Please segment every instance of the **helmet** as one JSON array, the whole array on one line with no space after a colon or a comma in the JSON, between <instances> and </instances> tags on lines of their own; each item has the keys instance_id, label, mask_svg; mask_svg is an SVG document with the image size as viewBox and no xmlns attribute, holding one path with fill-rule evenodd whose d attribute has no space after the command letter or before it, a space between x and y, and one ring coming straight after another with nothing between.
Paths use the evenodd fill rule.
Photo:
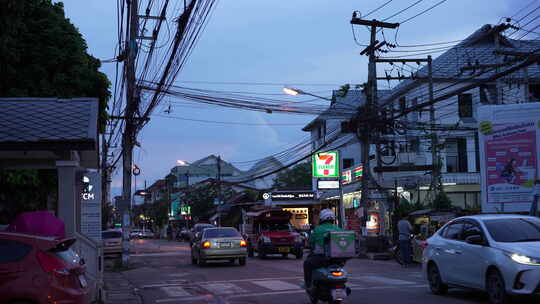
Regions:
<instances>
[{"instance_id":1,"label":"helmet","mask_svg":"<svg viewBox=\"0 0 540 304\"><path fill-rule=\"evenodd\" d=\"M334 212L330 209L322 209L320 213L320 222L328 221L332 221L336 219Z\"/></svg>"}]
</instances>

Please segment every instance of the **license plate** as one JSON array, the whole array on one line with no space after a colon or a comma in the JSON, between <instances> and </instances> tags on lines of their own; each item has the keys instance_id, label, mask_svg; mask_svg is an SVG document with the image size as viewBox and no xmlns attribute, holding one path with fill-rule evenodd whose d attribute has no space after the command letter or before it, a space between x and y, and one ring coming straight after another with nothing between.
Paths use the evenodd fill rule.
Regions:
<instances>
[{"instance_id":1,"label":"license plate","mask_svg":"<svg viewBox=\"0 0 540 304\"><path fill-rule=\"evenodd\" d=\"M87 286L87 281L85 277L83 276L85 275L81 275L78 277L82 288L86 288Z\"/></svg>"},{"instance_id":2,"label":"license plate","mask_svg":"<svg viewBox=\"0 0 540 304\"><path fill-rule=\"evenodd\" d=\"M226 242L224 243L220 243L220 247L223 248L229 248L231 247L231 243L230 242Z\"/></svg>"},{"instance_id":3,"label":"license plate","mask_svg":"<svg viewBox=\"0 0 540 304\"><path fill-rule=\"evenodd\" d=\"M344 299L346 297L346 293L345 289L333 289L331 293L334 300L340 299Z\"/></svg>"},{"instance_id":4,"label":"license plate","mask_svg":"<svg viewBox=\"0 0 540 304\"><path fill-rule=\"evenodd\" d=\"M288 253L290 252L290 248L286 247L279 247L278 250L280 253Z\"/></svg>"}]
</instances>

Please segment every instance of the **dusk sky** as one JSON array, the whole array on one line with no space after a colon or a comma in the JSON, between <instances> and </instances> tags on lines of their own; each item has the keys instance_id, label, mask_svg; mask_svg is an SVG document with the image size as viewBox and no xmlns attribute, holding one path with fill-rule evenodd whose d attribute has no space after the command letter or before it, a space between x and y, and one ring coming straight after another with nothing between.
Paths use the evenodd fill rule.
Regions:
<instances>
[{"instance_id":1,"label":"dusk sky","mask_svg":"<svg viewBox=\"0 0 540 304\"><path fill-rule=\"evenodd\" d=\"M365 14L389 0L364 1L354 0L220 0L217 4L207 26L186 65L177 78L177 84L188 87L227 91L240 91L264 94L280 94L282 87L286 85L329 97L332 90L346 83L365 83L367 74L367 57L359 55L363 47L355 44L349 21L354 10ZM145 179L149 184L165 176L178 160L194 161L211 154L220 155L225 160L233 163L259 159L283 150L306 137L307 133L301 131L302 126L312 120L315 116L274 114L227 109L190 103L172 107L171 114L162 113L172 99L166 96L163 105L138 137L142 147L135 149L134 160L142 172L137 181L139 189ZM400 45L442 42L463 39L485 24L497 24L502 17L510 17L531 0L448 0L432 10L402 25L397 36L395 30L385 30L385 38L394 44L395 37ZM79 29L87 42L91 55L103 60L115 57L117 25L116 0L64 0L66 15ZM413 4L416 0L394 0L368 18L384 19ZM388 22L400 22L436 4L441 0L424 0L408 10L388 20ZM255 125L228 125L189 121L161 116L228 122L250 123ZM369 42L369 32L363 27L355 27L356 36L361 44ZM102 68L114 85L115 63L104 63ZM119 194L121 189L121 175L118 171L113 179L113 195ZM221 85L201 82L230 82L259 83L259 85ZM260 95L297 101L312 99L298 96L292 98L281 95ZM242 170L254 163L237 164ZM295 124L286 126L275 126L271 124ZM404 53L389 53L388 57ZM380 88L385 88L385 82L380 82ZM327 101L320 101L315 104L324 105Z\"/></svg>"}]
</instances>

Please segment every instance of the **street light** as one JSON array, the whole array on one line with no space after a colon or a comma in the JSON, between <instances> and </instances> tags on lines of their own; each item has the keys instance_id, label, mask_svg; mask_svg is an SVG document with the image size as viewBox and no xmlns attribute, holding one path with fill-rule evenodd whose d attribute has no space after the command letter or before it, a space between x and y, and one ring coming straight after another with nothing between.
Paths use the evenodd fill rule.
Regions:
<instances>
[{"instance_id":1,"label":"street light","mask_svg":"<svg viewBox=\"0 0 540 304\"><path fill-rule=\"evenodd\" d=\"M301 95L307 95L319 98L320 99L326 100L328 101L332 101L332 99L330 98L325 97L317 95L307 92L303 91L299 89L293 88L284 87L283 90L283 91L285 94L294 96Z\"/></svg>"},{"instance_id":2,"label":"street light","mask_svg":"<svg viewBox=\"0 0 540 304\"><path fill-rule=\"evenodd\" d=\"M183 160L178 160L176 161L179 166L189 166L188 162Z\"/></svg>"}]
</instances>

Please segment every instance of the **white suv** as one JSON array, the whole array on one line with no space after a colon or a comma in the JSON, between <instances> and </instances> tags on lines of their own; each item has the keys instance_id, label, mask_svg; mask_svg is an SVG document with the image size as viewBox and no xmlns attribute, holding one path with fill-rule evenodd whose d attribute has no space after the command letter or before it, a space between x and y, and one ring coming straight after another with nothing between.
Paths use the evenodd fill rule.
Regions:
<instances>
[{"instance_id":1,"label":"white suv","mask_svg":"<svg viewBox=\"0 0 540 304\"><path fill-rule=\"evenodd\" d=\"M523 295L540 294L540 219L535 217L516 215L499 215L495 214L460 217L450 222L437 231L427 242L423 255L423 272L429 283L431 291L435 294L445 294L449 286L463 287L483 290L488 292L490 303L497 304L509 303L509 295L516 294Z\"/></svg>"}]
</instances>

